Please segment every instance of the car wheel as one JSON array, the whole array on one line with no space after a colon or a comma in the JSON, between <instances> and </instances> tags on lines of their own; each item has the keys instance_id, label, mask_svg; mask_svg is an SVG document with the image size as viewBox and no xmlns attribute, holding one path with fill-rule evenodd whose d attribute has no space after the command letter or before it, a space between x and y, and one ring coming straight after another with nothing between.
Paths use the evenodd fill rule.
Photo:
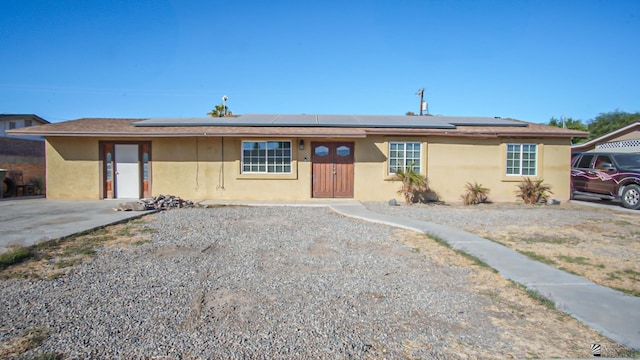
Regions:
<instances>
[{"instance_id":1,"label":"car wheel","mask_svg":"<svg viewBox=\"0 0 640 360\"><path fill-rule=\"evenodd\" d=\"M572 183L570 185L570 198L568 199L572 200L576 199L575 198L574 192L575 190Z\"/></svg>"},{"instance_id":2,"label":"car wheel","mask_svg":"<svg viewBox=\"0 0 640 360\"><path fill-rule=\"evenodd\" d=\"M630 184L625 187L621 197L622 205L626 208L637 210L640 209L640 186L634 184Z\"/></svg>"}]
</instances>

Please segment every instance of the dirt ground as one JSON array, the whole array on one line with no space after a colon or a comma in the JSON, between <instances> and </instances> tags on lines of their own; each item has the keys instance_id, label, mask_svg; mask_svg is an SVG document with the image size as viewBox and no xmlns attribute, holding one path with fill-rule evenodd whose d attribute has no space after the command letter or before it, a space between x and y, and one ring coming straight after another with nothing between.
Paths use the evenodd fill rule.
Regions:
<instances>
[{"instance_id":1,"label":"dirt ground","mask_svg":"<svg viewBox=\"0 0 640 360\"><path fill-rule=\"evenodd\" d=\"M404 230L395 230L395 240L406 243L430 261L472 269L467 283L479 294L490 300L486 310L495 326L502 330L501 336L505 342L515 344L505 355L487 354L486 349L476 348L458 343L451 343L451 358L509 358L509 354L529 354L528 358L546 358L591 357L590 347L593 343L602 345L602 357L640 357L640 353L629 349L607 338L541 300L533 297L520 286L504 278L490 269L421 234ZM575 220L575 225L568 225L564 222L542 226L535 222L528 225L515 225L493 226L490 230L469 226L468 231L493 239L521 251L527 251L555 262L557 266L582 275L604 285L640 291L638 284L640 246L638 240L640 229L637 225L638 216L633 214L594 211L589 217ZM126 249L152 240L144 224L151 216L111 227L42 248L33 259L0 271L0 278L39 278L44 279L62 276L73 269L73 265L100 255L93 250L104 246ZM38 345L40 334L28 333L22 338L9 343L0 342L0 357L17 355ZM406 343L407 352L419 344Z\"/></svg>"},{"instance_id":2,"label":"dirt ground","mask_svg":"<svg viewBox=\"0 0 640 360\"><path fill-rule=\"evenodd\" d=\"M0 269L0 281L8 279L45 279L49 280L66 275L73 271L73 266L99 255L97 251L100 247L127 249L151 241L151 235L149 229L144 226L145 220L137 219L128 222L110 226L85 234L57 241L43 243L33 248L30 258L23 262ZM47 338L47 331L40 327L29 329L22 337L9 340L0 339L0 359L8 359L19 358L21 354L40 345Z\"/></svg>"},{"instance_id":3,"label":"dirt ground","mask_svg":"<svg viewBox=\"0 0 640 360\"><path fill-rule=\"evenodd\" d=\"M144 227L145 219L136 219L131 221L96 230L90 233L76 236L61 240L42 243L32 248L31 254L28 260L0 270L0 280L11 278L26 279L51 279L65 275L72 271L74 265L84 261L88 261L93 257L98 255L97 250L102 247L107 248L120 248L125 249L151 241L150 229Z\"/></svg>"},{"instance_id":4,"label":"dirt ground","mask_svg":"<svg viewBox=\"0 0 640 360\"><path fill-rule=\"evenodd\" d=\"M620 357L639 358L640 353L629 349L603 336L570 316L555 309L552 304L532 297L520 286L506 279L491 269L481 265L449 248L437 243L425 235L405 230L398 230L396 240L401 241L411 246L431 261L473 269L468 280L477 293L490 298L490 305L485 308L495 326L503 330L501 335L505 342L514 344L508 353L513 354L528 354L527 358L587 358L592 356L590 349L591 344L601 344L601 357ZM495 358L491 355L478 349L461 346L454 352L457 358ZM509 354L504 354L510 359Z\"/></svg>"},{"instance_id":5,"label":"dirt ground","mask_svg":"<svg viewBox=\"0 0 640 360\"><path fill-rule=\"evenodd\" d=\"M634 296L640 296L640 211L638 214L569 204L564 204L553 209L550 218L529 218L517 223L504 224L496 223L489 228L478 226L466 226L465 230L505 245L537 260L611 288L622 291ZM484 205L487 211L517 211L517 207L510 205L489 204ZM526 212L523 216L536 215L532 212Z\"/></svg>"}]
</instances>

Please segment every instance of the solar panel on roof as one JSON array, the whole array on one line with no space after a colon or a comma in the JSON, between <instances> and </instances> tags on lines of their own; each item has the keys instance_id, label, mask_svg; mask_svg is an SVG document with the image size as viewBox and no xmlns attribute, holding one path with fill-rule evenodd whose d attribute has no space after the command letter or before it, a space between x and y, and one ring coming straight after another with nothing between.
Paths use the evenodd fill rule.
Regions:
<instances>
[{"instance_id":1,"label":"solar panel on roof","mask_svg":"<svg viewBox=\"0 0 640 360\"><path fill-rule=\"evenodd\" d=\"M498 117L491 118L489 117L448 117L447 121L451 124L455 125L476 126L527 126L526 124L521 122L515 121L511 119L505 119Z\"/></svg>"},{"instance_id":2,"label":"solar panel on roof","mask_svg":"<svg viewBox=\"0 0 640 360\"><path fill-rule=\"evenodd\" d=\"M527 126L527 124L509 119L482 117L455 117L433 116L378 116L356 115L320 115L304 114L298 115L249 114L236 117L225 117L215 118L211 117L195 118L153 118L136 122L132 125L139 127L152 126L165 127L188 126L237 126L298 127L355 127L388 128L421 128L426 129L430 128L453 129L457 126Z\"/></svg>"},{"instance_id":3,"label":"solar panel on roof","mask_svg":"<svg viewBox=\"0 0 640 360\"><path fill-rule=\"evenodd\" d=\"M348 125L357 126L361 126L365 125L361 122L357 121L354 116L344 115L320 115L318 118L320 124L328 126L343 126Z\"/></svg>"},{"instance_id":4,"label":"solar panel on roof","mask_svg":"<svg viewBox=\"0 0 640 360\"><path fill-rule=\"evenodd\" d=\"M301 115L279 115L275 123L276 125L285 126L308 126L317 125L317 115L303 114Z\"/></svg>"}]
</instances>

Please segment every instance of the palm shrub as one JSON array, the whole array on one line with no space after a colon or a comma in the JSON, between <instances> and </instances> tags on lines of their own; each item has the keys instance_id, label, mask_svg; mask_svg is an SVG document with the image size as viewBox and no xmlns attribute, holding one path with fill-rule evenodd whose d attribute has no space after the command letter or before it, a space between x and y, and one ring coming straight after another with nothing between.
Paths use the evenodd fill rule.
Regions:
<instances>
[{"instance_id":1,"label":"palm shrub","mask_svg":"<svg viewBox=\"0 0 640 360\"><path fill-rule=\"evenodd\" d=\"M486 202L488 200L488 196L490 189L484 187L476 182L472 183L467 182L465 186L466 191L461 197L464 205L474 205Z\"/></svg>"},{"instance_id":2,"label":"palm shrub","mask_svg":"<svg viewBox=\"0 0 640 360\"><path fill-rule=\"evenodd\" d=\"M517 197L523 200L525 204L534 204L543 201L547 201L550 194L554 194L553 193L549 184L543 184L543 179L539 179L534 181L529 178L524 178L522 182L517 185L518 189L516 192Z\"/></svg>"},{"instance_id":3,"label":"palm shrub","mask_svg":"<svg viewBox=\"0 0 640 360\"><path fill-rule=\"evenodd\" d=\"M422 200L423 195L429 191L427 179L419 173L415 171L413 162L405 169L396 169L396 179L402 181L402 187L397 193L402 194L407 204L412 204L418 200Z\"/></svg>"}]
</instances>

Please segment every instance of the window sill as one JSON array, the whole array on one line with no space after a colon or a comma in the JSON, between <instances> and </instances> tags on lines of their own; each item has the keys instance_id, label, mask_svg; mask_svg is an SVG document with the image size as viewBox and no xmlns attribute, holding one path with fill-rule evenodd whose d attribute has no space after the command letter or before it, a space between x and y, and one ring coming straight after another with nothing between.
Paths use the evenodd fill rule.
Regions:
<instances>
[{"instance_id":1,"label":"window sill","mask_svg":"<svg viewBox=\"0 0 640 360\"><path fill-rule=\"evenodd\" d=\"M538 179L538 175L512 175L506 176L508 175L503 175L501 181L504 182L520 182L527 178L532 179Z\"/></svg>"},{"instance_id":2,"label":"window sill","mask_svg":"<svg viewBox=\"0 0 640 360\"><path fill-rule=\"evenodd\" d=\"M289 173L287 174L240 174L235 178L238 180L298 180L297 174L293 173Z\"/></svg>"}]
</instances>

